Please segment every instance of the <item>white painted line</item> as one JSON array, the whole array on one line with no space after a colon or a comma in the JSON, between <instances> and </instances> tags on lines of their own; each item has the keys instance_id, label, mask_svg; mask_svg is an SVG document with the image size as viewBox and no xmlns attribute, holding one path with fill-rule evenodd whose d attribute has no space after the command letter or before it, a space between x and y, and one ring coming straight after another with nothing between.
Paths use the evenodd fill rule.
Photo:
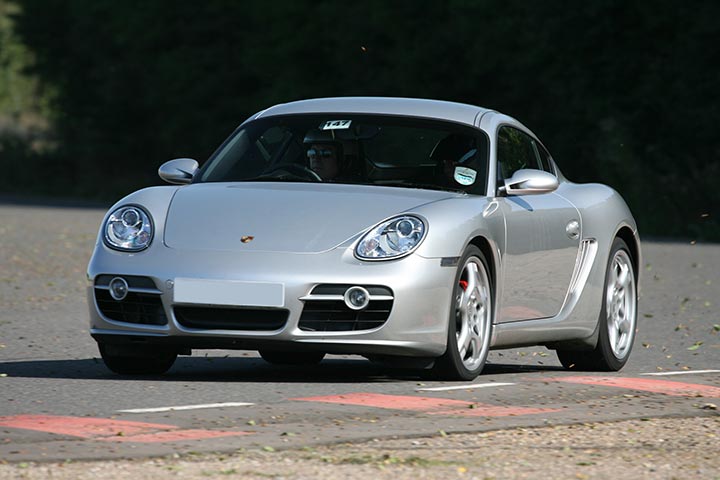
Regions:
<instances>
[{"instance_id":1,"label":"white painted line","mask_svg":"<svg viewBox=\"0 0 720 480\"><path fill-rule=\"evenodd\" d=\"M685 371L673 371L663 372L643 373L640 375L651 376L665 376L678 375L697 374L720 373L720 370L697 370L695 371L689 370Z\"/></svg>"},{"instance_id":2,"label":"white painted line","mask_svg":"<svg viewBox=\"0 0 720 480\"><path fill-rule=\"evenodd\" d=\"M493 387L508 386L517 385L514 383L484 383L482 384L474 384L455 386L442 387L420 388L416 389L416 391L431 391L435 392L440 391L465 390L470 389L484 388Z\"/></svg>"},{"instance_id":3,"label":"white painted line","mask_svg":"<svg viewBox=\"0 0 720 480\"><path fill-rule=\"evenodd\" d=\"M254 405L253 403L235 402L230 402L226 403L202 404L196 405L174 406L165 407L149 408L134 409L118 410L118 412L125 413L151 413L172 411L189 410L201 409L220 408L231 407L250 406Z\"/></svg>"}]
</instances>

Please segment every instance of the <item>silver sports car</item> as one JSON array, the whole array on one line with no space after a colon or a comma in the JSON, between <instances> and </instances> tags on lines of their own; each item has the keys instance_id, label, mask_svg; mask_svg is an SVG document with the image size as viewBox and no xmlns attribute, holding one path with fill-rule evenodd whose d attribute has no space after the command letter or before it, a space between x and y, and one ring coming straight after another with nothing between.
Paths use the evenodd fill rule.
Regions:
<instances>
[{"instance_id":1,"label":"silver sports car","mask_svg":"<svg viewBox=\"0 0 720 480\"><path fill-rule=\"evenodd\" d=\"M201 168L194 159L180 158L161 165L158 175L172 185L147 188L128 195L110 209L102 224L88 271L91 333L108 368L120 374L159 374L170 368L178 354L191 354L192 349L256 349L266 361L281 364L318 363L326 353L362 355L372 360L427 370L447 379L473 379L482 371L489 350L539 344L555 350L565 368L618 370L628 361L636 331L640 245L635 221L620 194L601 184L575 184L565 179L546 148L528 128L507 115L470 105L421 99L357 97L307 100L277 105L257 113L240 125Z\"/></svg>"}]
</instances>

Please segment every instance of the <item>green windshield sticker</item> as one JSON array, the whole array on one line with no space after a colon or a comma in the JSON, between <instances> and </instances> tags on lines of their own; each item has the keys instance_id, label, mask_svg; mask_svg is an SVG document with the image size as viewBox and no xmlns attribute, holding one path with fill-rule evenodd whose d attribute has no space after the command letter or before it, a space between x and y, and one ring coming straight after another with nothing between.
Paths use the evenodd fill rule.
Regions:
<instances>
[{"instance_id":1,"label":"green windshield sticker","mask_svg":"<svg viewBox=\"0 0 720 480\"><path fill-rule=\"evenodd\" d=\"M334 120L332 121L328 121L322 124L320 128L322 130L330 130L349 129L352 121L350 120Z\"/></svg>"},{"instance_id":2,"label":"green windshield sticker","mask_svg":"<svg viewBox=\"0 0 720 480\"><path fill-rule=\"evenodd\" d=\"M460 184L466 186L472 185L476 181L477 173L475 170L469 168L463 167L455 167L454 176L455 181Z\"/></svg>"}]
</instances>

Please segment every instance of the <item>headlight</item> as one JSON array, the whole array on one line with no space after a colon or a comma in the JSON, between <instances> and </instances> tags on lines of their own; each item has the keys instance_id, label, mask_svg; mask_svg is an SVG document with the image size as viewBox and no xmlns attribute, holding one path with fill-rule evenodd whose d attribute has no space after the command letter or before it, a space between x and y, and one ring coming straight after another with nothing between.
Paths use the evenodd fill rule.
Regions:
<instances>
[{"instance_id":1,"label":"headlight","mask_svg":"<svg viewBox=\"0 0 720 480\"><path fill-rule=\"evenodd\" d=\"M357 257L370 260L377 259L388 259L406 255L410 253L418 247L425 235L426 229L424 222L418 217L407 215L403 215L384 222L370 230L359 242L355 250Z\"/></svg>"},{"instance_id":2,"label":"headlight","mask_svg":"<svg viewBox=\"0 0 720 480\"><path fill-rule=\"evenodd\" d=\"M107 245L112 248L120 250L131 251L138 251L147 248L152 240L153 234L153 226L150 217L142 208L135 206L124 206L113 211L109 216L104 226L104 238Z\"/></svg>"}]
</instances>

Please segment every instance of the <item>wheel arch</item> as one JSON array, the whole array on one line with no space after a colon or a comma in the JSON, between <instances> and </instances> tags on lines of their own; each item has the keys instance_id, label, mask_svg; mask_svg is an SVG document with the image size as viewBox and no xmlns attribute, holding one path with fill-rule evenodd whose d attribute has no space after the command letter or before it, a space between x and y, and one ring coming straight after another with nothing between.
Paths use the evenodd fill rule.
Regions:
<instances>
[{"instance_id":1,"label":"wheel arch","mask_svg":"<svg viewBox=\"0 0 720 480\"><path fill-rule=\"evenodd\" d=\"M480 249L484 256L488 265L491 284L491 288L493 293L493 324L495 324L497 319L497 311L500 294L500 281L499 277L500 265L500 253L486 237L479 235L472 238L468 243L468 245L472 245Z\"/></svg>"},{"instance_id":2,"label":"wheel arch","mask_svg":"<svg viewBox=\"0 0 720 480\"><path fill-rule=\"evenodd\" d=\"M626 244L630 251L631 260L632 260L636 275L636 284L639 284L639 279L641 270L640 265L640 246L636 235L630 227L624 224L616 233L615 237L622 239Z\"/></svg>"}]
</instances>

